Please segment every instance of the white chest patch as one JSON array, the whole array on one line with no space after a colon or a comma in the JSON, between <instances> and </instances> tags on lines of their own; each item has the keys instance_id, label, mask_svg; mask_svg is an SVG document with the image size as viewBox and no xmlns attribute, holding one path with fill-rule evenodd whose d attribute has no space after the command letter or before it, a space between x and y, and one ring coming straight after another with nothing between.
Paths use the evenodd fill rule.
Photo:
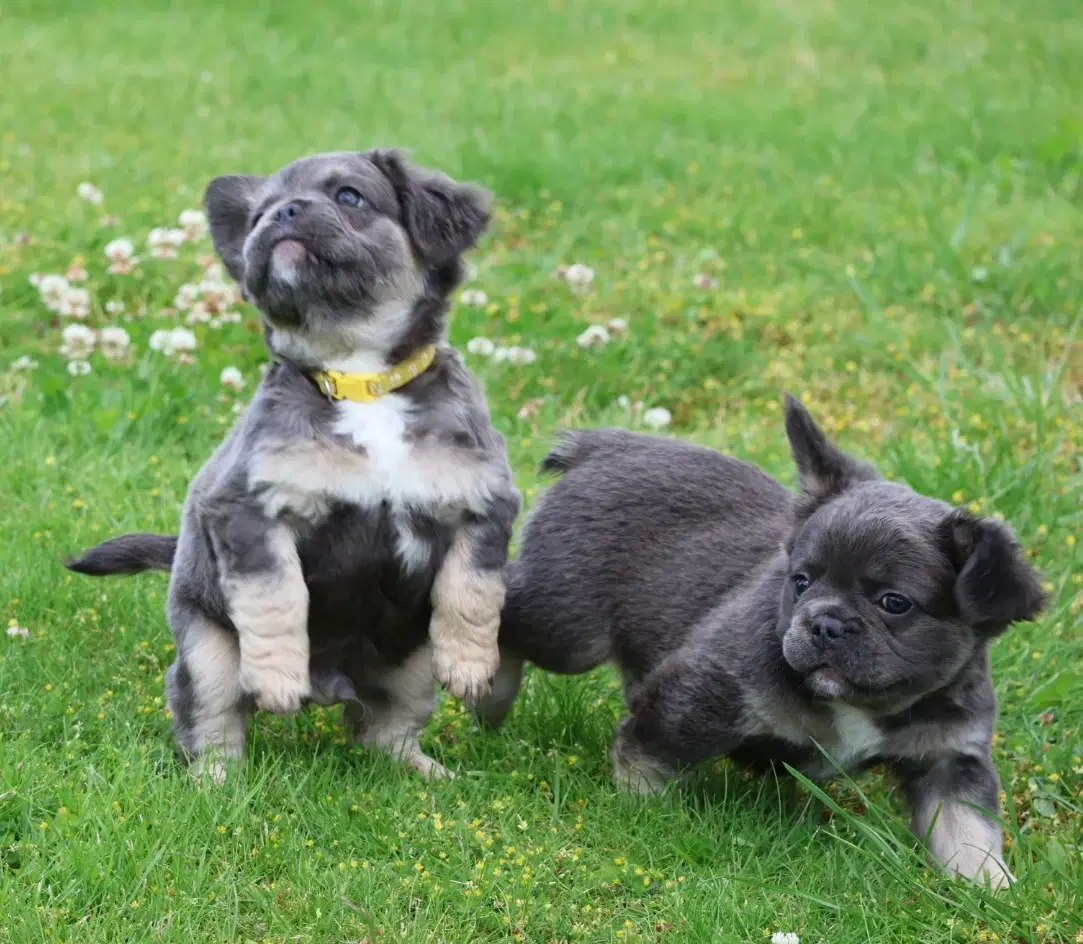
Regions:
<instances>
[{"instance_id":1,"label":"white chest patch","mask_svg":"<svg viewBox=\"0 0 1083 944\"><path fill-rule=\"evenodd\" d=\"M335 432L365 450L364 486L372 492L373 500L382 501L405 493L407 483L411 480L412 448L405 438L409 404L402 396L390 395L372 402L339 401L336 405Z\"/></svg>"},{"instance_id":2,"label":"white chest patch","mask_svg":"<svg viewBox=\"0 0 1083 944\"><path fill-rule=\"evenodd\" d=\"M834 759L844 769L855 766L873 757L880 752L884 744L883 735L865 711L842 703L833 704L835 743L829 747Z\"/></svg>"}]
</instances>

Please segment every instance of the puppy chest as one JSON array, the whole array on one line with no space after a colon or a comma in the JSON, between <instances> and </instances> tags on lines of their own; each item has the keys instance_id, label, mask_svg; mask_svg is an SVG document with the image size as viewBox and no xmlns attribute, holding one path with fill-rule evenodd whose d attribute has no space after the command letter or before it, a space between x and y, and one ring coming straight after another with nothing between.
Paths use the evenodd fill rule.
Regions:
<instances>
[{"instance_id":1,"label":"puppy chest","mask_svg":"<svg viewBox=\"0 0 1083 944\"><path fill-rule=\"evenodd\" d=\"M875 757L882 752L885 742L884 734L872 718L863 710L841 703L832 706L833 722L833 744L825 745L839 765L845 769L859 766Z\"/></svg>"}]
</instances>

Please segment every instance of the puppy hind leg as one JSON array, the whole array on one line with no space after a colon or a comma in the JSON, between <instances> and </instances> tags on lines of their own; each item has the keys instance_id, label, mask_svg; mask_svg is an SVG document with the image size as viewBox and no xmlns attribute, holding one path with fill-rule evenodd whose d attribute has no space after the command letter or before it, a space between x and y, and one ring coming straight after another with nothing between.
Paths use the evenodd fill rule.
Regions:
<instances>
[{"instance_id":1,"label":"puppy hind leg","mask_svg":"<svg viewBox=\"0 0 1083 944\"><path fill-rule=\"evenodd\" d=\"M397 759L403 761L427 778L452 777L451 772L423 752L418 736L435 708L434 679L432 669L432 646L427 644L413 653L402 665L384 672L370 685L363 686L359 700L348 703L343 717L359 743L385 750Z\"/></svg>"},{"instance_id":2,"label":"puppy hind leg","mask_svg":"<svg viewBox=\"0 0 1083 944\"><path fill-rule=\"evenodd\" d=\"M246 699L240 684L240 653L236 637L224 628L198 613L178 633L178 658L166 673L167 698L174 720L174 728L180 747L193 762L192 772L197 775L207 774L218 784L225 779L225 761L241 758L244 754L246 737Z\"/></svg>"},{"instance_id":3,"label":"puppy hind leg","mask_svg":"<svg viewBox=\"0 0 1083 944\"><path fill-rule=\"evenodd\" d=\"M475 715L481 723L494 730L500 728L516 698L521 686L524 668L524 660L513 656L505 650L501 650L499 665L488 694L482 697L473 709Z\"/></svg>"}]
</instances>

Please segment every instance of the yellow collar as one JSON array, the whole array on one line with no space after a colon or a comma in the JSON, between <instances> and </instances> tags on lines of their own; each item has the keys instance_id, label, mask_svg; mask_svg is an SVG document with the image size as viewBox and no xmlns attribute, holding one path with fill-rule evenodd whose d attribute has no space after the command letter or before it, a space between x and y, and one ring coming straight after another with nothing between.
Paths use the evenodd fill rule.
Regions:
<instances>
[{"instance_id":1,"label":"yellow collar","mask_svg":"<svg viewBox=\"0 0 1083 944\"><path fill-rule=\"evenodd\" d=\"M312 377L322 393L332 400L345 399L358 402L371 402L392 391L405 385L428 369L435 359L436 349L434 345L427 345L412 356L396 365L389 371L378 373L345 373L333 370L315 372Z\"/></svg>"}]
</instances>

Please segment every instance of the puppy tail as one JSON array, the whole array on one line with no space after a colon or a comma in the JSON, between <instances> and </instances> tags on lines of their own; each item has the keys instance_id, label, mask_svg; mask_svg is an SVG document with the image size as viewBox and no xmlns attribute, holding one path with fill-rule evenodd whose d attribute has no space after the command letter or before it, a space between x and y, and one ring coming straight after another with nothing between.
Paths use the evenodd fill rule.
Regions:
<instances>
[{"instance_id":1,"label":"puppy tail","mask_svg":"<svg viewBox=\"0 0 1083 944\"><path fill-rule=\"evenodd\" d=\"M581 462L587 452L584 448L584 438L581 433L574 431L563 431L559 435L557 440L553 447L541 462L540 468L542 472L563 474L569 471Z\"/></svg>"},{"instance_id":2,"label":"puppy tail","mask_svg":"<svg viewBox=\"0 0 1083 944\"><path fill-rule=\"evenodd\" d=\"M109 540L85 552L78 557L65 560L64 565L72 571L93 576L103 576L139 573L148 570L170 571L177 547L177 536L142 533L125 535Z\"/></svg>"}]
</instances>

